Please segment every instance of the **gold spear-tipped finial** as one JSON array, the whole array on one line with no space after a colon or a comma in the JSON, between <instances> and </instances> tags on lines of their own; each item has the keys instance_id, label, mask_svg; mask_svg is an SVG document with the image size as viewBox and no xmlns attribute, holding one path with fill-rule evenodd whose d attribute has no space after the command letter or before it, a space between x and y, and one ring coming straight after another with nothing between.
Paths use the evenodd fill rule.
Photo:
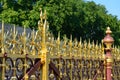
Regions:
<instances>
[{"instance_id":1,"label":"gold spear-tipped finial","mask_svg":"<svg viewBox=\"0 0 120 80\"><path fill-rule=\"evenodd\" d=\"M13 32L12 37L13 35L13 43L17 42L15 40L17 34L15 30L17 30L15 28L15 24L13 30Z\"/></svg>"},{"instance_id":2,"label":"gold spear-tipped finial","mask_svg":"<svg viewBox=\"0 0 120 80\"><path fill-rule=\"evenodd\" d=\"M38 22L38 29L39 31L42 30L43 24L43 15L41 7L40 10L40 20Z\"/></svg>"},{"instance_id":3,"label":"gold spear-tipped finial","mask_svg":"<svg viewBox=\"0 0 120 80\"><path fill-rule=\"evenodd\" d=\"M11 53L14 54L15 54L16 48L16 41L17 43L16 38L17 34L15 29L15 25L14 25L13 29L12 32L13 30L12 35L12 39L11 44L12 42L13 46L11 49Z\"/></svg>"},{"instance_id":4,"label":"gold spear-tipped finial","mask_svg":"<svg viewBox=\"0 0 120 80\"><path fill-rule=\"evenodd\" d=\"M69 45L72 46L72 36L71 34L70 39Z\"/></svg>"},{"instance_id":5,"label":"gold spear-tipped finial","mask_svg":"<svg viewBox=\"0 0 120 80\"><path fill-rule=\"evenodd\" d=\"M72 56L72 34L71 36L68 44L69 46L69 56L73 57Z\"/></svg>"},{"instance_id":6,"label":"gold spear-tipped finial","mask_svg":"<svg viewBox=\"0 0 120 80\"><path fill-rule=\"evenodd\" d=\"M67 39L66 35L63 37L64 41L63 47L66 48Z\"/></svg>"},{"instance_id":7,"label":"gold spear-tipped finial","mask_svg":"<svg viewBox=\"0 0 120 80\"><path fill-rule=\"evenodd\" d=\"M42 8L40 8L40 20L42 23L43 19Z\"/></svg>"},{"instance_id":8,"label":"gold spear-tipped finial","mask_svg":"<svg viewBox=\"0 0 120 80\"><path fill-rule=\"evenodd\" d=\"M102 55L101 53L101 58L105 59L104 49L103 38L101 41L100 49L101 47L101 51Z\"/></svg>"},{"instance_id":9,"label":"gold spear-tipped finial","mask_svg":"<svg viewBox=\"0 0 120 80\"><path fill-rule=\"evenodd\" d=\"M23 39L22 38L23 42L22 40L23 43L23 53L26 54L26 30L24 26L23 37L22 35Z\"/></svg>"},{"instance_id":10,"label":"gold spear-tipped finial","mask_svg":"<svg viewBox=\"0 0 120 80\"><path fill-rule=\"evenodd\" d=\"M32 35L31 34L32 38L32 42L33 42L34 42L35 38L35 32L33 28ZM34 43L31 43L33 44L34 44Z\"/></svg>"},{"instance_id":11,"label":"gold spear-tipped finial","mask_svg":"<svg viewBox=\"0 0 120 80\"><path fill-rule=\"evenodd\" d=\"M2 21L2 38L4 35L4 21Z\"/></svg>"},{"instance_id":12,"label":"gold spear-tipped finial","mask_svg":"<svg viewBox=\"0 0 120 80\"><path fill-rule=\"evenodd\" d=\"M60 45L60 32L58 33L57 44Z\"/></svg>"},{"instance_id":13,"label":"gold spear-tipped finial","mask_svg":"<svg viewBox=\"0 0 120 80\"><path fill-rule=\"evenodd\" d=\"M88 48L89 50L91 46L90 39L88 41Z\"/></svg>"},{"instance_id":14,"label":"gold spear-tipped finial","mask_svg":"<svg viewBox=\"0 0 120 80\"><path fill-rule=\"evenodd\" d=\"M90 49L91 51L91 45L90 40L89 38L87 46L88 50L87 48L88 57L91 58Z\"/></svg>"},{"instance_id":15,"label":"gold spear-tipped finial","mask_svg":"<svg viewBox=\"0 0 120 80\"><path fill-rule=\"evenodd\" d=\"M57 47L57 51L56 55L60 55L60 33L59 31L58 36L56 43Z\"/></svg>"},{"instance_id":16,"label":"gold spear-tipped finial","mask_svg":"<svg viewBox=\"0 0 120 80\"><path fill-rule=\"evenodd\" d=\"M32 48L31 50L31 54L34 55L35 55L36 51L35 50L35 45L36 45L35 41L36 37L35 38L35 33L34 28L31 34L31 40L30 44Z\"/></svg>"},{"instance_id":17,"label":"gold spear-tipped finial","mask_svg":"<svg viewBox=\"0 0 120 80\"><path fill-rule=\"evenodd\" d=\"M15 34L15 23L14 25L14 29L13 33Z\"/></svg>"},{"instance_id":18,"label":"gold spear-tipped finial","mask_svg":"<svg viewBox=\"0 0 120 80\"><path fill-rule=\"evenodd\" d=\"M82 38L80 36L80 39L79 43L82 44Z\"/></svg>"},{"instance_id":19,"label":"gold spear-tipped finial","mask_svg":"<svg viewBox=\"0 0 120 80\"><path fill-rule=\"evenodd\" d=\"M44 12L43 19L47 19L46 9L45 11L44 9Z\"/></svg>"},{"instance_id":20,"label":"gold spear-tipped finial","mask_svg":"<svg viewBox=\"0 0 120 80\"><path fill-rule=\"evenodd\" d=\"M38 26L41 31L41 34L42 36L41 37L42 38L42 42L41 42L41 49L42 51L41 52L42 54L45 54L47 52L47 49L46 49L46 26L47 26L47 20L46 19L44 19L44 15L42 14L42 9L40 14L40 19L42 20L40 22ZM44 20L43 19L44 19Z\"/></svg>"}]
</instances>

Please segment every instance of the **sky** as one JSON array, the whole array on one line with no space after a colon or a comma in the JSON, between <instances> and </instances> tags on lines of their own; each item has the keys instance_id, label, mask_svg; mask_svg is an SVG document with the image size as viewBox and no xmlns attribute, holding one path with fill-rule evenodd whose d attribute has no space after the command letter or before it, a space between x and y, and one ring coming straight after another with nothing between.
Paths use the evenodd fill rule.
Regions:
<instances>
[{"instance_id":1,"label":"sky","mask_svg":"<svg viewBox=\"0 0 120 80\"><path fill-rule=\"evenodd\" d=\"M120 0L84 0L87 1L93 1L97 4L100 4L105 6L109 14L111 14L117 16L117 17L120 21Z\"/></svg>"}]
</instances>

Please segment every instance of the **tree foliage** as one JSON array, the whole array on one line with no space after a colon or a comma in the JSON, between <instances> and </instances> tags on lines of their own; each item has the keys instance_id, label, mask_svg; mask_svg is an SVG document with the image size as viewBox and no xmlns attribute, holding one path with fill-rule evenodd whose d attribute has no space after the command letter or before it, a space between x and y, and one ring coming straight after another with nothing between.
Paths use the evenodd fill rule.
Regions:
<instances>
[{"instance_id":1,"label":"tree foliage","mask_svg":"<svg viewBox=\"0 0 120 80\"><path fill-rule=\"evenodd\" d=\"M69 39L70 35L73 35L73 38L77 38L79 41L79 39L81 36L84 41L85 39L87 40L89 39L97 41L97 39L100 43L102 38L103 39L106 28L106 27L110 26L112 31L113 31L113 36L115 40L115 44L118 45L120 45L120 20L117 19L117 17L110 14L108 14L106 9L103 5L97 4L92 1L87 2L83 0L1 0L0 11L0 16L1 20L3 20L7 23L18 24L16 25L24 26L32 28L37 28L37 22L39 19L39 9L42 8L47 11L48 20L50 25L50 31L53 32L53 33L56 38L59 31L61 35L62 36L66 35Z\"/></svg>"}]
</instances>

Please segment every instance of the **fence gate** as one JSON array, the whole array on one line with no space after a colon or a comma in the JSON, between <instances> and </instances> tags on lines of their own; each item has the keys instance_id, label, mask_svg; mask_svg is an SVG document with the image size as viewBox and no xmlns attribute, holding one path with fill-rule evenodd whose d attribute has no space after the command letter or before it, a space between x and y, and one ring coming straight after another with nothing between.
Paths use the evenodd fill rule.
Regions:
<instances>
[{"instance_id":1,"label":"fence gate","mask_svg":"<svg viewBox=\"0 0 120 80\"><path fill-rule=\"evenodd\" d=\"M0 68L1 80L118 80L120 79L119 74L120 69L119 68L119 62L120 58L118 57L120 52L118 48L114 47L113 52L114 54L111 55L111 45L113 41L113 39L110 35L111 31L109 27L106 32L106 36L103 40L106 46L106 48L104 49L102 44L94 43L94 40L91 44L91 41L87 42L80 39L80 41L74 40L72 40L72 35L70 40L68 40L65 36L63 40L60 40L60 34L58 34L58 38L56 40L50 32L48 32L48 23L46 19L46 14L45 12L42 16L42 11L41 13L40 20L38 26L38 31L33 31L29 34L27 34L25 28L22 33L18 33L15 28L10 31L5 32L4 29L4 25L2 22L2 28L0 32ZM113 70L112 67L112 63L113 65ZM105 55L104 50L106 53Z\"/></svg>"}]
</instances>

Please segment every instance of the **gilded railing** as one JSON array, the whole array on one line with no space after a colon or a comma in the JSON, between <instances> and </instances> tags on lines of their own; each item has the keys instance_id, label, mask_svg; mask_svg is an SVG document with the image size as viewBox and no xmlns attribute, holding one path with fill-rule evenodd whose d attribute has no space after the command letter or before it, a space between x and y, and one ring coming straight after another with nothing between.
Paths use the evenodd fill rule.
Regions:
<instances>
[{"instance_id":1,"label":"gilded railing","mask_svg":"<svg viewBox=\"0 0 120 80\"><path fill-rule=\"evenodd\" d=\"M113 58L112 71L112 80L120 80L120 49L117 47L113 47L112 53L114 54L112 54Z\"/></svg>"},{"instance_id":2,"label":"gilded railing","mask_svg":"<svg viewBox=\"0 0 120 80\"><path fill-rule=\"evenodd\" d=\"M73 40L71 35L71 39L67 39L65 36L61 41L60 38L60 34L58 34L58 38L56 40L54 37L48 30L49 25L46 19L47 19L46 12L42 13L42 10L40 16L40 20L38 23L38 30L36 31L34 30L30 33L26 33L26 29L24 27L24 31L22 33L18 33L15 28L15 25L14 28L6 32L4 30L4 23L2 23L2 28L0 32L0 66L1 80L28 80L106 80L106 65L104 49L103 44L98 44L97 42L91 41L89 40L87 43L86 39L84 42L80 37L80 41L76 41L78 40L76 39ZM120 77L119 72L120 71L119 66L119 55L120 51L119 48L114 47L112 51L113 60L113 64L112 75L113 80L119 80Z\"/></svg>"},{"instance_id":3,"label":"gilded railing","mask_svg":"<svg viewBox=\"0 0 120 80\"><path fill-rule=\"evenodd\" d=\"M97 45L99 44L94 44L94 42L90 43L90 41L87 43L85 40L82 44L82 41L78 41L76 40L72 41L72 39L71 39L67 41L67 39L65 38L62 40L61 41L59 35L57 40L53 40L50 45L49 47L48 45L48 51L50 55L50 61L55 64L55 68L56 66L59 70L60 76L60 78L64 78L64 80L93 80L95 75L98 74L97 79L102 80L104 77L104 62L103 64L104 60L104 52L103 48L101 44ZM54 78L58 80L59 78L55 76L54 71L51 70L50 74L50 78L52 78L51 80L53 80L53 74L54 76Z\"/></svg>"}]
</instances>

